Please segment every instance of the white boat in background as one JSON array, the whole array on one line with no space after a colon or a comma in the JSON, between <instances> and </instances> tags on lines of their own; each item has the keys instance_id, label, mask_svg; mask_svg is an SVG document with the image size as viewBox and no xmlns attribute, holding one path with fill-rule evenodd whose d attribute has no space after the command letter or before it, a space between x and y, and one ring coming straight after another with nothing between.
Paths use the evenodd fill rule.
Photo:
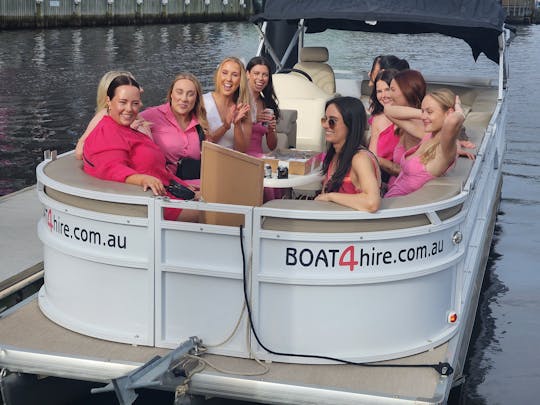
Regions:
<instances>
[{"instance_id":1,"label":"white boat in background","mask_svg":"<svg viewBox=\"0 0 540 405\"><path fill-rule=\"evenodd\" d=\"M213 199L212 179L216 158L256 167L242 173L241 182L229 175L236 194L249 193L253 183L262 190L262 164L206 144L203 156L203 202L185 202L156 198L134 186L95 179L86 175L72 153L44 160L37 168L39 198L44 207L38 230L44 249L45 283L36 298L14 308L0 318L0 367L9 371L109 383L121 403L132 404L138 388L179 389L196 396L213 396L266 403L443 403L460 380L474 319L499 201L505 140L508 31L503 28L504 12L498 1L481 0L462 2L458 10L445 0L426 2L421 9L415 1L351 1L347 2L267 0L263 12L253 18L262 36L259 51L271 56L279 72L297 62L292 73L273 76L281 108L293 111L297 121L281 124L298 149L324 150L324 138L319 122L326 101L337 93L367 99L367 75L336 80L321 48L303 49L303 33L334 29L402 33L435 32L466 40L476 56L481 52L499 64L499 77L476 79L449 75L428 79L428 89L447 87L459 94L466 110L465 131L477 146L476 160L459 159L455 168L411 195L383 200L381 209L373 215L329 203L296 199L272 201L262 205ZM207 213L199 224L165 221L162 212L165 207L188 207ZM226 373L208 367L190 375L198 361L187 353L206 360ZM297 60L302 53L311 55L310 60Z\"/></svg>"}]
</instances>

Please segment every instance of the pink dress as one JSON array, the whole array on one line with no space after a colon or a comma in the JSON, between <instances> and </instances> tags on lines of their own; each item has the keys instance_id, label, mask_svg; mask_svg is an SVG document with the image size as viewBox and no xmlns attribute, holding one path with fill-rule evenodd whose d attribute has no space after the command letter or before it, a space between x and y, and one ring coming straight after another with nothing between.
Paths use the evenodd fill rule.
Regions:
<instances>
[{"instance_id":1,"label":"pink dress","mask_svg":"<svg viewBox=\"0 0 540 405\"><path fill-rule=\"evenodd\" d=\"M261 122L253 122L252 127L252 135L251 133L250 143L246 152L246 154L256 157L260 157L263 155L262 142L264 136L267 132L267 127L263 126Z\"/></svg>"},{"instance_id":2,"label":"pink dress","mask_svg":"<svg viewBox=\"0 0 540 405\"><path fill-rule=\"evenodd\" d=\"M407 195L421 188L426 183L436 177L427 171L426 167L421 161L421 155L416 155L412 156L418 149L421 145L431 138L431 134L427 134L421 141L419 144L409 149L402 155L400 163L401 171L396 179L389 187L388 191L384 197L394 197ZM453 167L455 160L453 161L447 170Z\"/></svg>"},{"instance_id":3,"label":"pink dress","mask_svg":"<svg viewBox=\"0 0 540 405\"><path fill-rule=\"evenodd\" d=\"M350 176L350 168L349 170L343 179L342 183L338 191L339 193L352 194L357 194L362 193L362 190L357 188L353 183ZM379 180L380 178L380 174L378 162L375 156L369 151L361 149L358 153L367 153L371 160L376 174ZM334 172L334 162L332 162L326 174L324 182L324 187L331 178ZM332 172L332 175L329 173Z\"/></svg>"},{"instance_id":4,"label":"pink dress","mask_svg":"<svg viewBox=\"0 0 540 405\"><path fill-rule=\"evenodd\" d=\"M90 175L105 180L120 182L125 182L126 178L135 174L146 174L160 179L165 186L169 185L172 179L186 186L186 183L172 174L166 167L166 159L159 147L147 136L126 126L119 125L109 116L104 116L85 141L84 150L84 171ZM174 208L166 208L164 214L165 219L170 220L176 219L182 210ZM166 194L172 199L179 199L170 194Z\"/></svg>"},{"instance_id":5,"label":"pink dress","mask_svg":"<svg viewBox=\"0 0 540 405\"><path fill-rule=\"evenodd\" d=\"M395 126L392 122L389 126L380 132L377 142L376 155L379 157L392 161L397 161L394 158L394 151L399 142L400 138L395 134ZM370 116L368 120L369 125L373 125L373 121L376 116Z\"/></svg>"},{"instance_id":6,"label":"pink dress","mask_svg":"<svg viewBox=\"0 0 540 405\"><path fill-rule=\"evenodd\" d=\"M395 133L395 128L394 124L390 124L387 128L380 132L377 143L377 156L394 162L394 153L395 149L399 142L399 137Z\"/></svg>"}]
</instances>

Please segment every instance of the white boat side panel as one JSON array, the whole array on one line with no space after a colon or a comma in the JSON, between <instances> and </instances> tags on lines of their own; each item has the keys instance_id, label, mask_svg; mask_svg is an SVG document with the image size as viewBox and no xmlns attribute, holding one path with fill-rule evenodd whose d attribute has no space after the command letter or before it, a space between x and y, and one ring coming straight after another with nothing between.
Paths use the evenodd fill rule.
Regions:
<instances>
[{"instance_id":1,"label":"white boat side panel","mask_svg":"<svg viewBox=\"0 0 540 405\"><path fill-rule=\"evenodd\" d=\"M389 282L360 285L295 285L259 282L254 296L257 303L255 314L255 326L262 343L273 351L284 353L310 354L362 362L393 358L420 352L449 339L455 330L455 326L447 322L448 314L454 307L454 288L447 288L454 285L455 265L446 270L416 278ZM274 356L259 350L260 358L294 362L324 362L324 360Z\"/></svg>"},{"instance_id":2,"label":"white boat side panel","mask_svg":"<svg viewBox=\"0 0 540 405\"><path fill-rule=\"evenodd\" d=\"M259 273L263 275L291 276L324 275L340 276L345 274L351 280L360 280L364 277L380 277L381 280L388 276L412 273L427 266L434 267L449 260L456 255L458 248L452 241L452 237L458 228L455 224L454 227L417 235L412 238L408 235L403 235L399 238L389 239L361 240L358 234L351 233L335 234L322 234L302 233L302 241L288 239L286 234L278 231L273 232L265 231L260 241Z\"/></svg>"},{"instance_id":3,"label":"white boat side panel","mask_svg":"<svg viewBox=\"0 0 540 405\"><path fill-rule=\"evenodd\" d=\"M45 205L42 217L38 225L38 233L44 248L45 284L39 295L40 307L48 317L66 328L95 337L127 343L149 345L154 345L154 271L153 229L146 219L135 219L132 224L129 217L111 223L111 215L76 209L48 198L40 191L41 202L51 201L53 207Z\"/></svg>"},{"instance_id":4,"label":"white boat side panel","mask_svg":"<svg viewBox=\"0 0 540 405\"><path fill-rule=\"evenodd\" d=\"M68 255L53 248L46 247L44 253L44 262L47 270L45 274L45 284L40 291L39 298L40 308L50 319L71 330L91 336L125 343L153 345L153 273L148 270L94 262Z\"/></svg>"},{"instance_id":5,"label":"white boat side panel","mask_svg":"<svg viewBox=\"0 0 540 405\"><path fill-rule=\"evenodd\" d=\"M151 258L150 254L152 250L152 235L147 226L138 226L131 224L111 223L105 220L75 216L46 206L38 226L40 239L46 246L53 246L60 250L92 260L115 260L137 266L147 267Z\"/></svg>"},{"instance_id":6,"label":"white boat side panel","mask_svg":"<svg viewBox=\"0 0 540 405\"><path fill-rule=\"evenodd\" d=\"M243 357L248 357L250 346L248 328L244 311L243 278L243 266L240 242L240 232L238 227L195 224L161 221L156 214L156 276L155 282L156 316L155 342L157 347L176 348L180 342L194 335L198 336L212 353ZM243 241L246 257L251 255L252 207L229 206L229 212L239 212L244 215L244 224ZM158 199L155 210L159 212L161 205L171 205Z\"/></svg>"}]
</instances>

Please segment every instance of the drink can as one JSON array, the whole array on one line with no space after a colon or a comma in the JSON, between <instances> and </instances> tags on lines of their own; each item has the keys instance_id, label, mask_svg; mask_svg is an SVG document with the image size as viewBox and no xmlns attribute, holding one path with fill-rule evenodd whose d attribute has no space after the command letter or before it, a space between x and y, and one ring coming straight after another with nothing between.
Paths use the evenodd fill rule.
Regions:
<instances>
[{"instance_id":1,"label":"drink can","mask_svg":"<svg viewBox=\"0 0 540 405\"><path fill-rule=\"evenodd\" d=\"M264 115L267 116L274 116L274 112L273 109L269 108L265 108L263 111ZM263 121L262 124L263 126L267 127L268 125L268 121Z\"/></svg>"},{"instance_id":2,"label":"drink can","mask_svg":"<svg viewBox=\"0 0 540 405\"><path fill-rule=\"evenodd\" d=\"M270 164L266 163L264 166L264 177L267 178L271 178L272 176L272 168Z\"/></svg>"}]
</instances>

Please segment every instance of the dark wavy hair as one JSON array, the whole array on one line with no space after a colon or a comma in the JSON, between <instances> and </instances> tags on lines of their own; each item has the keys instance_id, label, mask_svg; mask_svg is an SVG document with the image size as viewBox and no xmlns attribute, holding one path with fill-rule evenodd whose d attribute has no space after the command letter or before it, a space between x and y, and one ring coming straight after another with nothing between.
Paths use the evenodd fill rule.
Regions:
<instances>
[{"instance_id":1,"label":"dark wavy hair","mask_svg":"<svg viewBox=\"0 0 540 405\"><path fill-rule=\"evenodd\" d=\"M376 77L374 81L374 85L370 97L370 105L369 107L372 115L376 115L381 113L384 111L384 107L377 98L377 91L376 86L377 82L381 80L385 82L389 87L391 82L395 76L399 72L394 69L387 69L379 72Z\"/></svg>"},{"instance_id":2,"label":"dark wavy hair","mask_svg":"<svg viewBox=\"0 0 540 405\"><path fill-rule=\"evenodd\" d=\"M130 85L134 86L140 90L140 86L137 81L133 78L129 76L125 75L121 75L114 78L107 89L107 96L112 100L115 94L116 89L121 86L124 85Z\"/></svg>"},{"instance_id":3,"label":"dark wavy hair","mask_svg":"<svg viewBox=\"0 0 540 405\"><path fill-rule=\"evenodd\" d=\"M272 78L272 67L267 59L261 56L256 56L251 59L248 63L246 67L246 71L250 72L253 67L259 65L265 65L268 69L269 75L269 79L268 83L262 91L261 96L265 107L270 108L274 111L275 119L279 120L280 115L280 111L278 105L278 100L274 88Z\"/></svg>"},{"instance_id":4,"label":"dark wavy hair","mask_svg":"<svg viewBox=\"0 0 540 405\"><path fill-rule=\"evenodd\" d=\"M325 112L329 105L335 105L342 116L344 123L348 130L346 141L340 153L337 158L337 166L332 176L327 183L324 192L337 192L341 186L346 175L349 171L351 167L353 158L359 149L366 149L364 133L367 125L366 112L363 104L359 99L352 97L337 97L328 101L325 106ZM323 164L323 173L327 174L331 162L336 154L334 146L330 143Z\"/></svg>"},{"instance_id":5,"label":"dark wavy hair","mask_svg":"<svg viewBox=\"0 0 540 405\"><path fill-rule=\"evenodd\" d=\"M391 69L395 69L399 71L404 71L402 70L410 69L409 63L405 59L401 59L393 55L383 55L378 58L378 63L381 70Z\"/></svg>"},{"instance_id":6,"label":"dark wavy hair","mask_svg":"<svg viewBox=\"0 0 540 405\"><path fill-rule=\"evenodd\" d=\"M425 80L420 72L415 70L405 70L397 73L394 77L395 82L397 83L407 102L409 107L420 109L422 101L426 93L426 84Z\"/></svg>"}]
</instances>

